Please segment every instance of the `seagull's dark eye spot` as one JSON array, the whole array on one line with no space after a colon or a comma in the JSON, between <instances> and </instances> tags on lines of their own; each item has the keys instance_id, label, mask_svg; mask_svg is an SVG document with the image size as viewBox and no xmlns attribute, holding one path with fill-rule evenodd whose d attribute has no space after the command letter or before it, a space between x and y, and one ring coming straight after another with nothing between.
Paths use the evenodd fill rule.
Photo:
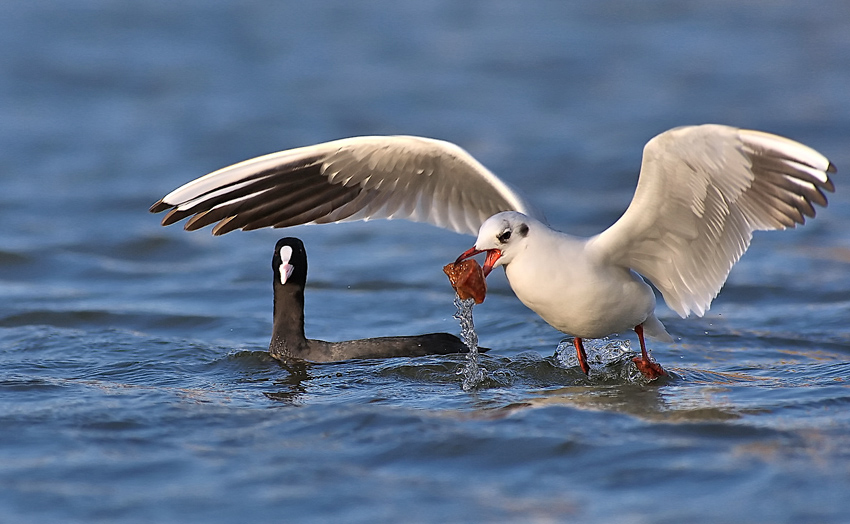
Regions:
<instances>
[{"instance_id":1,"label":"seagull's dark eye spot","mask_svg":"<svg viewBox=\"0 0 850 524\"><path fill-rule=\"evenodd\" d=\"M509 228L508 230L503 231L502 233L497 236L498 241L501 243L505 243L510 239L512 232Z\"/></svg>"},{"instance_id":2,"label":"seagull's dark eye spot","mask_svg":"<svg viewBox=\"0 0 850 524\"><path fill-rule=\"evenodd\" d=\"M517 228L517 232L521 237L525 237L528 233L529 229L527 225L523 223Z\"/></svg>"}]
</instances>

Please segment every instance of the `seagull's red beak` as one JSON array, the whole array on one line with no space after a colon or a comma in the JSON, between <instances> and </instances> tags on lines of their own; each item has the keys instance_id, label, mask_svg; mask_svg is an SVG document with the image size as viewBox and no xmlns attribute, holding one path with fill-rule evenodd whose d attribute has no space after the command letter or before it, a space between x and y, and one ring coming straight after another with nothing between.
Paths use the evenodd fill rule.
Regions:
<instances>
[{"instance_id":1,"label":"seagull's red beak","mask_svg":"<svg viewBox=\"0 0 850 524\"><path fill-rule=\"evenodd\" d=\"M502 256L502 252L498 249L480 250L472 247L459 256L456 260L456 263L469 258L486 251L487 254L482 270L485 277L489 275L498 259Z\"/></svg>"}]
</instances>

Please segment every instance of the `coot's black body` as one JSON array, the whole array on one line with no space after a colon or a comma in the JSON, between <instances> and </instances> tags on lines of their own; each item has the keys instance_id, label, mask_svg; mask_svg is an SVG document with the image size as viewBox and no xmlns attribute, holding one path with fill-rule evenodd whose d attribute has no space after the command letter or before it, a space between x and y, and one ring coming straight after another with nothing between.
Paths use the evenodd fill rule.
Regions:
<instances>
[{"instance_id":1,"label":"coot's black body","mask_svg":"<svg viewBox=\"0 0 850 524\"><path fill-rule=\"evenodd\" d=\"M428 355L462 353L468 352L467 346L456 336L446 333L435 333L420 335L371 338L338 342L329 342L306 338L304 326L304 292L307 276L307 258L302 240L292 237L286 237L277 242L272 263L274 274L274 327L269 349L271 356L282 361L297 359L318 362L338 361L350 359L362 359L423 356Z\"/></svg>"}]
</instances>

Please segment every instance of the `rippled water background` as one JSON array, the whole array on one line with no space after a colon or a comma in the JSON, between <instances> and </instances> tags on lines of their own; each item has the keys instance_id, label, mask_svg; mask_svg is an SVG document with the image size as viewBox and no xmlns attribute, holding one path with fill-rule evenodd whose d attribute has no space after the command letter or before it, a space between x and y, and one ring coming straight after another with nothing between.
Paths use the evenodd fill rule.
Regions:
<instances>
[{"instance_id":1,"label":"rippled water background","mask_svg":"<svg viewBox=\"0 0 850 524\"><path fill-rule=\"evenodd\" d=\"M76 1L8 1L0 9L0 522L569 522L847 522L850 511L850 204L846 174L850 168L850 4L843 0L808 3L786 1L372 2ZM271 323L271 250L281 231L238 232L219 238L159 226L147 206L181 183L238 160L290 147L361 134L420 134L456 141L539 203L554 223L573 233L592 234L611 224L629 203L644 142L667 127L702 122L725 123L782 133L822 150L840 169L830 207L803 229L758 235L706 318L682 320L663 307L659 313L678 342L652 345L655 357L675 375L652 385L603 371L588 379L552 355L561 337L514 298L501 274L493 276L489 299L474 311L488 380L472 392L461 388L462 356L333 363L286 370L265 354ZM423 225L385 221L289 230L304 240L312 263L307 300L307 335L331 340L458 329L450 290L439 268L469 246L472 239Z\"/></svg>"}]
</instances>

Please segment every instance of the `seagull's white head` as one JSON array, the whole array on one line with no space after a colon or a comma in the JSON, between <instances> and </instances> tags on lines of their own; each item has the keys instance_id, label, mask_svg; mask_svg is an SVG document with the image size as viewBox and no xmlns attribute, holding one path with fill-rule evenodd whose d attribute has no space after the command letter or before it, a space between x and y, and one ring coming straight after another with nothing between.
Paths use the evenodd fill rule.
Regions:
<instances>
[{"instance_id":1,"label":"seagull's white head","mask_svg":"<svg viewBox=\"0 0 850 524\"><path fill-rule=\"evenodd\" d=\"M530 228L530 218L523 214L512 210L496 214L486 220L480 228L475 245L457 258L457 262L483 252L488 253L482 269L486 277L495 266L496 267L509 264L517 254L525 248Z\"/></svg>"}]
</instances>

